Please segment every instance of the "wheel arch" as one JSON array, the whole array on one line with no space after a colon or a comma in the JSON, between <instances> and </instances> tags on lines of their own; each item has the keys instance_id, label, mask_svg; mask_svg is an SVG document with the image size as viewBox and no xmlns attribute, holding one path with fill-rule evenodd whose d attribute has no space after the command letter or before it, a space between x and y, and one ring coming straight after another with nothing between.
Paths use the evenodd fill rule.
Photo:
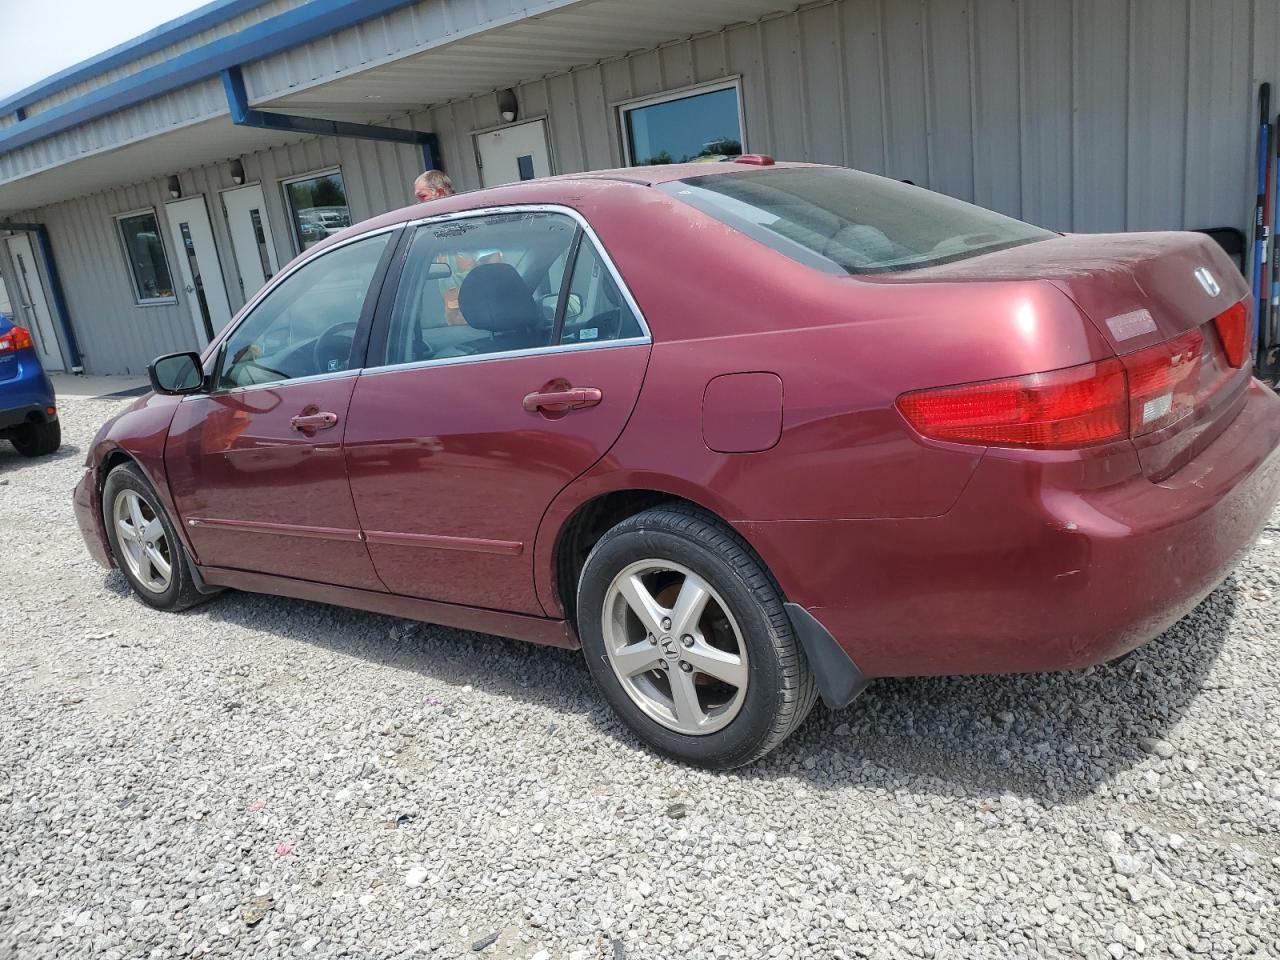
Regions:
<instances>
[{"instance_id":1,"label":"wheel arch","mask_svg":"<svg viewBox=\"0 0 1280 960\"><path fill-rule=\"evenodd\" d=\"M104 490L108 475L119 466L130 463L139 471L155 493L163 507L168 513L178 536L190 559L197 556L188 537L186 528L170 494L162 453L150 457L143 451L132 450L120 443L114 443L100 450L96 458L95 479L99 510L106 510Z\"/></svg>"},{"instance_id":2,"label":"wheel arch","mask_svg":"<svg viewBox=\"0 0 1280 960\"><path fill-rule=\"evenodd\" d=\"M682 505L696 509L716 521L736 530L723 504L715 503L682 485L649 482L596 490L569 503L558 501L544 518L536 546L539 596L549 616L563 616L576 635L576 585L587 556L603 534L622 520L659 505ZM749 544L762 564L768 566L753 545Z\"/></svg>"}]
</instances>

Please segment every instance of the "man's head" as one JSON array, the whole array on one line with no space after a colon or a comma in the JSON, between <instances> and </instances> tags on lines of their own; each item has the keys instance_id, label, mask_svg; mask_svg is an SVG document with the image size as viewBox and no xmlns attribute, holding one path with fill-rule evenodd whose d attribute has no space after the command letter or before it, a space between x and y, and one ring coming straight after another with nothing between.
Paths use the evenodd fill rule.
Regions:
<instances>
[{"instance_id":1,"label":"man's head","mask_svg":"<svg viewBox=\"0 0 1280 960\"><path fill-rule=\"evenodd\" d=\"M432 169L424 172L417 177L414 182L414 191L416 198L419 202L424 202L438 198L452 196L454 192L452 181L446 174L441 171Z\"/></svg>"}]
</instances>

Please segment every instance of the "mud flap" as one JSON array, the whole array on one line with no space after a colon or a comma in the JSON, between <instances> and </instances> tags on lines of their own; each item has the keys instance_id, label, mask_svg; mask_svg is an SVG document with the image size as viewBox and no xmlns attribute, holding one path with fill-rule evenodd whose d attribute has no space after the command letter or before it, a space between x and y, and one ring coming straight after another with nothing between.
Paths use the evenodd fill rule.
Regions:
<instances>
[{"instance_id":1,"label":"mud flap","mask_svg":"<svg viewBox=\"0 0 1280 960\"><path fill-rule=\"evenodd\" d=\"M801 642L816 680L823 701L830 709L840 709L852 702L867 684L868 680L823 625L804 608L794 603L785 603L784 607L789 617L795 632Z\"/></svg>"}]
</instances>

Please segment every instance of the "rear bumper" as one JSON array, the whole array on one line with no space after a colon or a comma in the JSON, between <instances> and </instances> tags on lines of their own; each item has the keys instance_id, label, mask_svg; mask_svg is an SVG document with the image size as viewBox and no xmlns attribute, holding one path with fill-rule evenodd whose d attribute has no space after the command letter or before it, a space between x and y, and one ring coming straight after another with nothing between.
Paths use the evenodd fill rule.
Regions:
<instances>
[{"instance_id":1,"label":"rear bumper","mask_svg":"<svg viewBox=\"0 0 1280 960\"><path fill-rule=\"evenodd\" d=\"M94 471L90 467L84 473L73 492L73 507L78 527L90 554L98 563L109 569L115 566L109 549L98 487Z\"/></svg>"},{"instance_id":2,"label":"rear bumper","mask_svg":"<svg viewBox=\"0 0 1280 960\"><path fill-rule=\"evenodd\" d=\"M1280 398L1255 381L1236 420L1186 467L1157 484L1133 470L1122 480L1080 484L1084 466L987 455L955 507L945 516L930 519L741 523L736 526L760 549L788 596L824 624L867 677L1041 671L1077 668L1111 660L1160 634L1222 582L1265 524L1280 495Z\"/></svg>"},{"instance_id":3,"label":"rear bumper","mask_svg":"<svg viewBox=\"0 0 1280 960\"><path fill-rule=\"evenodd\" d=\"M54 389L51 382L40 365L33 350L24 350L6 356L0 376L0 431L34 420L41 422L56 419L56 405ZM47 412L49 408L55 408L54 415Z\"/></svg>"},{"instance_id":4,"label":"rear bumper","mask_svg":"<svg viewBox=\"0 0 1280 960\"><path fill-rule=\"evenodd\" d=\"M51 399L47 402L27 403L20 406L8 406L0 411L0 432L29 423L44 423L56 419L56 409ZM55 413L51 414L47 411L51 408L55 408Z\"/></svg>"}]
</instances>

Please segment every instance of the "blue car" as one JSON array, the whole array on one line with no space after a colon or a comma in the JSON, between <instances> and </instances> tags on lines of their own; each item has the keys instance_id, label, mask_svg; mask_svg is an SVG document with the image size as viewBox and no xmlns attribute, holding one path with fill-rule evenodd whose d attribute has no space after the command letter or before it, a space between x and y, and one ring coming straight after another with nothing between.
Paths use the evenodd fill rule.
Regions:
<instances>
[{"instance_id":1,"label":"blue car","mask_svg":"<svg viewBox=\"0 0 1280 960\"><path fill-rule=\"evenodd\" d=\"M7 315L0 313L0 439L8 439L21 455L32 457L50 454L60 447L61 437L53 386L43 369L33 344L31 333L25 328L15 325Z\"/></svg>"}]
</instances>

